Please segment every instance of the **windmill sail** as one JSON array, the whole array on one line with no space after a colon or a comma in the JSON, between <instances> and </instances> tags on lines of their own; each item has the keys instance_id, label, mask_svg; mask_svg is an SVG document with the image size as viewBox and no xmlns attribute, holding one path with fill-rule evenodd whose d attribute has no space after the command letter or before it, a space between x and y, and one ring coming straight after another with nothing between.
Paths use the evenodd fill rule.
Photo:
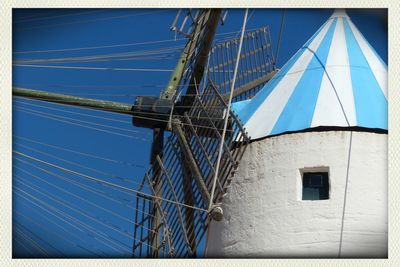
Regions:
<instances>
[{"instance_id":1,"label":"windmill sail","mask_svg":"<svg viewBox=\"0 0 400 267\"><path fill-rule=\"evenodd\" d=\"M172 73L167 85L140 85L135 82L134 88L162 86L161 96L135 96L134 104L86 98L30 89L13 88L13 95L40 101L30 102L15 98L15 109L28 114L103 133L138 140L133 150L138 152L140 143L152 142L150 168L142 175L141 169L128 173L117 165L123 176L109 172L109 166L98 165L104 169L91 168L86 162L94 164L95 160L137 168L147 168L141 163L122 160L123 154L105 158L96 139L91 152L70 147L54 146L40 139L17 136L13 156L17 163L13 172L13 192L30 213L17 212L14 245L18 242L37 241L27 246L40 251L40 256L74 256L71 251L78 251L80 256L89 257L129 256L138 257L183 257L210 256L219 249L232 249L232 245L248 230L248 244L255 240L255 249L247 244L251 255L270 237L266 218L277 218L268 211L283 213L281 207L266 207L261 217L257 208L253 216L266 231L254 231L255 227L248 227L243 219L251 213L243 204L254 206L253 200L273 205L274 197L282 198L281 190L275 188L276 180L282 178L281 165L277 164L278 172L271 167L271 161L280 161L279 156L260 153L258 162L255 182L244 195L242 179L251 180L247 168L255 159L246 146L267 144L267 151L272 151L269 141L280 145L268 137L275 136L287 143L283 134L324 129L347 128L350 132L355 128L370 129L371 133L387 133L387 121L384 115L387 110L386 67L344 12L336 12L298 53L277 73L268 26L247 32L242 40L237 38L212 45L218 24L225 21L226 12L214 9L189 9L184 15L180 10L170 29L188 39L174 69L107 68L97 65L90 67L83 66L37 65L46 62L57 64L77 62L102 62L106 59L130 59L169 60L181 47L163 47L151 50L97 55L91 50L151 43L158 45L168 40L78 48L26 51L22 53L63 51L59 58L14 58L15 66L58 69L154 71ZM77 106L128 115L134 126L153 129L153 140L143 132L90 121L100 119L106 121L127 122L119 119L72 110L42 105L41 101ZM334 166L348 164L358 145L350 140L349 156L345 163L337 165L337 154L332 153L332 170L329 162L311 161L288 170L288 181L306 165L321 171L320 166L327 166L328 174L339 175L342 171ZM297 158L308 160L307 151L316 158L325 158L326 151L317 143L312 146L294 139L293 145L303 145ZM89 55L65 58L64 52L89 49ZM237 62L238 69L231 108L227 104ZM374 152L373 160L377 170L368 181L376 181L383 162L375 160L378 154ZM92 79L97 85L81 85L78 78L76 88L105 88L100 80ZM42 228L38 237L26 238L34 228L30 222ZM44 233L57 234L61 239L52 238L42 240ZM340 181L347 184L349 175L345 179L329 176L330 181ZM341 232L340 241L341 247L345 212L343 203ZM385 145L379 145L380 159L385 158ZM362 174L361 178L365 178L365 167L360 165L360 170L349 172ZM234 196L228 192L240 187L240 197ZM295 207L298 214L306 214L310 207L304 205L304 212ZM116 83L110 89L133 87ZM282 159L292 161L290 150ZM364 105L370 99L375 99L376 105ZM56 149L64 154L54 154L46 148ZM380 187L373 186L372 191L386 192ZM347 219L351 217L351 207L345 211ZM119 151L116 144L110 141L113 151ZM335 190L332 199L342 200ZM233 249L242 252L243 242ZM225 221L214 224L213 220L221 220L225 212ZM310 223L303 223L309 236ZM299 248L304 249L304 239L300 238ZM338 141L326 147L337 149ZM316 157L315 147L324 154ZM232 210L239 211L240 216L232 216ZM272 194L265 194L266 188L272 188ZM382 236L388 236L382 223ZM267 186L259 186L260 177L268 177L260 182ZM368 204L366 214L371 214L369 207L378 208ZM111 94L87 94L117 96L113 90ZM288 184L278 183L287 191ZM22 81L31 79L32 75L27 75ZM386 213L380 211L379 215L382 219ZM59 254L49 254L60 248ZM289 252L278 244L283 253ZM94 142L80 142L78 146ZM367 156L362 147L363 160ZM378 202L385 198L378 194ZM356 213L361 214L357 202ZM312 97L301 97L303 92ZM36 108L50 110L44 113ZM236 57L240 49L239 64ZM35 133L34 128L24 130ZM19 144L21 140L31 145ZM126 153L133 153L130 146ZM304 110L300 104L308 104ZM123 143L121 151L128 146ZM266 196L271 199L259 201ZM277 244L270 242L275 250ZM156 76L151 75L152 84ZM70 229L79 231L76 235ZM335 247L329 251L336 253Z\"/></svg>"},{"instance_id":2,"label":"windmill sail","mask_svg":"<svg viewBox=\"0 0 400 267\"><path fill-rule=\"evenodd\" d=\"M233 101L245 100L251 98L274 76L277 71L271 43L270 29L267 25L255 30L247 32L244 36L237 77L234 90ZM233 78L233 74L239 43L239 38L235 38L218 44L211 49L208 68L208 77L214 84L220 93L227 99L231 86Z\"/></svg>"},{"instance_id":3,"label":"windmill sail","mask_svg":"<svg viewBox=\"0 0 400 267\"><path fill-rule=\"evenodd\" d=\"M207 200L203 196L211 191L213 174L214 174L220 137L220 131L223 126L222 115L227 106L220 94L210 82L209 85L201 96L196 97L192 108L181 117L173 122L178 129L169 137L164 149L162 157L157 157L158 164L155 168L148 171L143 179L143 186L149 186L155 198L149 198L139 194L136 199L137 207L142 207L141 212L137 211L135 218L135 243L133 249L134 256L142 257L151 254L151 250L157 250L160 257L191 257L196 255L198 245L203 241L210 219ZM249 140L236 115L231 111L229 133L225 141L224 150L217 183L217 187L213 203L220 202L229 185L234 172ZM155 225L152 217L157 211L161 216L161 220ZM155 248L151 245L154 238L161 239L160 246ZM202 179L204 189L197 179ZM155 181L155 177L159 177L160 181Z\"/></svg>"},{"instance_id":4,"label":"windmill sail","mask_svg":"<svg viewBox=\"0 0 400 267\"><path fill-rule=\"evenodd\" d=\"M218 209L209 209L209 207L221 202L245 149L249 139L240 121L234 113L230 111L228 133L224 141L222 160L218 170L217 189L211 200L212 180L216 171L218 152L222 132L224 115L227 110L227 96L232 85L233 73L240 39L235 38L216 45L207 53L207 47L199 45L207 38L205 27L196 33L201 37L194 40L195 33L192 31L192 40L187 44L202 47L189 49L194 52L185 65L186 71L180 82L181 87L187 87L184 97L171 108L179 111L175 113L171 111L168 124L171 134L162 151L155 158L156 162L143 178L143 187L148 186L153 197L137 195L136 204L143 209L136 213L133 253L136 257L150 256L155 257L195 257L202 242L211 219L221 219L222 211L212 213ZM268 26L247 33L244 38L234 96L236 100L250 98L276 73ZM206 68L207 78L202 79L202 73ZM205 89L199 93L202 84L206 84ZM205 58L209 54L207 69ZM201 13L195 17L201 17Z\"/></svg>"}]
</instances>

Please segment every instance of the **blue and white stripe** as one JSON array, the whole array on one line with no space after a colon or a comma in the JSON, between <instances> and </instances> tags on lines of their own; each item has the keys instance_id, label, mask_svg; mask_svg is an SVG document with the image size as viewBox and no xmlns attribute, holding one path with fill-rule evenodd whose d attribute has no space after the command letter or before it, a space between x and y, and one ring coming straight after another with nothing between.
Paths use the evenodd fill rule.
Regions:
<instances>
[{"instance_id":1,"label":"blue and white stripe","mask_svg":"<svg viewBox=\"0 0 400 267\"><path fill-rule=\"evenodd\" d=\"M298 52L292 57L266 86L250 101L234 103L233 108L238 114L252 139L294 131L298 131L319 126L356 126L370 128L387 129L387 66L372 48L355 26L343 10L337 10L330 18Z\"/></svg>"}]
</instances>

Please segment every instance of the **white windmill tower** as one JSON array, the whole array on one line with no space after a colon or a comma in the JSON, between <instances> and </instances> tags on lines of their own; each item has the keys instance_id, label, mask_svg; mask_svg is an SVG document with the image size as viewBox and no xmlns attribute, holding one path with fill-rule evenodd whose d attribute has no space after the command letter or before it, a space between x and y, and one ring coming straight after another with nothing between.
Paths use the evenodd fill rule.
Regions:
<instances>
[{"instance_id":1,"label":"white windmill tower","mask_svg":"<svg viewBox=\"0 0 400 267\"><path fill-rule=\"evenodd\" d=\"M303 47L292 57L280 71L253 99L237 103L235 108L252 140L240 163L239 168L223 201L224 218L221 222L212 221L207 239L207 256L278 257L387 257L387 67L351 21L344 10L337 10Z\"/></svg>"}]
</instances>

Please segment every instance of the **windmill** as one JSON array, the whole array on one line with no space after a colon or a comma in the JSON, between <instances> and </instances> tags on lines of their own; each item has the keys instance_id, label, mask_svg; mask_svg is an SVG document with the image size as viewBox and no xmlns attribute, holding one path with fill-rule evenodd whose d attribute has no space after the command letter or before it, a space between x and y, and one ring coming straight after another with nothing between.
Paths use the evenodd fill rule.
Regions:
<instances>
[{"instance_id":1,"label":"windmill","mask_svg":"<svg viewBox=\"0 0 400 267\"><path fill-rule=\"evenodd\" d=\"M245 150L249 139L239 119L229 107L229 91L232 87L235 65L239 68L232 97L239 99L250 97L272 77L276 71L270 43L269 29L265 27L248 33L240 40L237 38L211 47L218 21L225 19L226 14L221 14L221 10L198 10L194 15L191 10L182 18L179 12L171 28L181 34L188 37L188 41L167 86L159 98L149 97L137 97L135 104L129 104L95 100L18 88L13 89L13 95L65 104L83 106L108 111L133 115L133 125L153 129L153 139L150 162L153 166L145 174L136 196L136 208L133 252L133 256L168 257L194 257L205 236L210 220L221 220L223 212L219 204L230 183L239 161ZM164 131L170 132L167 142L163 144ZM235 60L240 53L240 61ZM228 127L224 127L226 117ZM177 27L178 21L182 21L181 25ZM220 154L218 147L223 148ZM240 48L243 44L242 53Z\"/></svg>"},{"instance_id":2,"label":"windmill","mask_svg":"<svg viewBox=\"0 0 400 267\"><path fill-rule=\"evenodd\" d=\"M235 108L254 142L249 145L241 161L241 165L224 199L225 220L211 222L206 256L245 257L373 257L386 258L388 253L387 178L387 104L387 66L353 22L345 10L338 9L334 12L264 88L242 108Z\"/></svg>"}]
</instances>

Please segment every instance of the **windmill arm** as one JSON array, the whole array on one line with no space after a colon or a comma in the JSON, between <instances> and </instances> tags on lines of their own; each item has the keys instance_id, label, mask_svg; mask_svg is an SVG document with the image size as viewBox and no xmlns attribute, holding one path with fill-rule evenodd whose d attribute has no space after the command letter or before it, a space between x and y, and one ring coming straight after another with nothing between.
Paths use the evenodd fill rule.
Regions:
<instances>
[{"instance_id":1,"label":"windmill arm","mask_svg":"<svg viewBox=\"0 0 400 267\"><path fill-rule=\"evenodd\" d=\"M268 81L280 70L276 69L263 76L250 82L240 86L235 89L233 93L233 98L238 97L236 96L242 95L251 90L268 82ZM226 93L222 95L222 96L225 101L227 101L229 97L229 92Z\"/></svg>"},{"instance_id":2,"label":"windmill arm","mask_svg":"<svg viewBox=\"0 0 400 267\"><path fill-rule=\"evenodd\" d=\"M207 63L208 57L209 52L214 38L221 12L221 9L212 9L209 14L205 31L201 41L201 45L199 48L199 52L196 63L193 69L193 73L190 79L189 85L186 91L186 95L183 97L182 101L184 106L190 106L194 101L194 95L196 92L196 84L200 83L203 77L205 67Z\"/></svg>"},{"instance_id":3,"label":"windmill arm","mask_svg":"<svg viewBox=\"0 0 400 267\"><path fill-rule=\"evenodd\" d=\"M22 97L42 101L63 104L67 105L84 107L89 108L117 113L128 114L132 115L133 114L132 110L133 104L109 101L93 99L79 97L75 96L49 92L38 90L19 88L14 87L12 91L13 96Z\"/></svg>"}]
</instances>

